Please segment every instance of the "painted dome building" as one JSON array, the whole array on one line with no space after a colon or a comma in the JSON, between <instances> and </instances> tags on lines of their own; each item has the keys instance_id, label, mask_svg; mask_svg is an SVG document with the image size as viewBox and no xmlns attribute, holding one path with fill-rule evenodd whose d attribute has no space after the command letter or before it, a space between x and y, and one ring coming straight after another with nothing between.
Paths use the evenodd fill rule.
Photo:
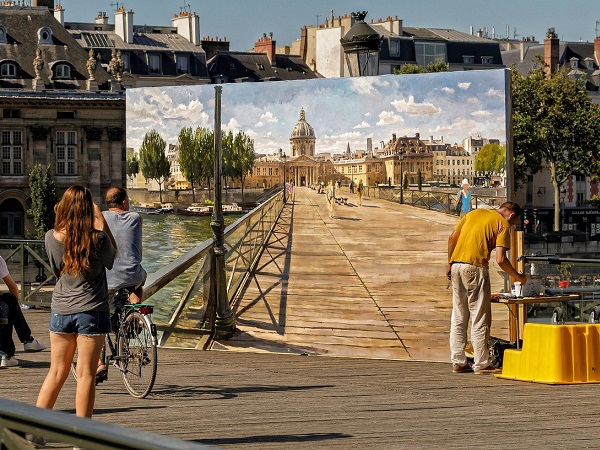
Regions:
<instances>
[{"instance_id":1,"label":"painted dome building","mask_svg":"<svg viewBox=\"0 0 600 450\"><path fill-rule=\"evenodd\" d=\"M304 155L314 157L315 155L315 145L316 139L314 129L306 120L304 109L302 107L300 114L300 118L299 120L292 130L290 138L291 153L291 157L294 158Z\"/></svg>"}]
</instances>

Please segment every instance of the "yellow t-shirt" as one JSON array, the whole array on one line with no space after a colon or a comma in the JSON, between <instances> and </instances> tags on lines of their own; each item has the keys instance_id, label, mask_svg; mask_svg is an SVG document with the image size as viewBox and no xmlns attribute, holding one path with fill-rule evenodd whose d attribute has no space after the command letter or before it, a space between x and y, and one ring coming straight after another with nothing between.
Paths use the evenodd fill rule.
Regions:
<instances>
[{"instance_id":1,"label":"yellow t-shirt","mask_svg":"<svg viewBox=\"0 0 600 450\"><path fill-rule=\"evenodd\" d=\"M476 266L488 268L488 264L491 251L497 247L503 247L510 250L510 234L511 226L507 220L499 213L495 210L480 209L476 209L465 215L459 222L455 228L460 234L457 242L449 262L460 262L472 264Z\"/></svg>"}]
</instances>

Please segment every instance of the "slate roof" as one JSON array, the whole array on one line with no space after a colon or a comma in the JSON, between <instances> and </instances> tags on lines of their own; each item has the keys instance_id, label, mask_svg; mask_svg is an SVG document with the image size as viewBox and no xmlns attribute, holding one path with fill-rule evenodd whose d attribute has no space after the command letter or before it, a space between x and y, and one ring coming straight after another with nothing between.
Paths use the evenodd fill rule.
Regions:
<instances>
[{"instance_id":1,"label":"slate roof","mask_svg":"<svg viewBox=\"0 0 600 450\"><path fill-rule=\"evenodd\" d=\"M161 68L163 76L178 76L174 54L177 53L189 55L189 75L201 78L208 78L205 53L201 46L196 46L188 40L177 34L175 28L158 27L162 30L170 30L170 33L156 33L144 30L151 30L153 27L134 27L133 44L126 43L114 30L114 26L104 25L100 31L89 29L85 24L67 23L68 30L80 45L86 49L93 48L101 54L103 63L108 63L111 59L112 47L130 55L131 74L149 75L146 54L149 52L162 54ZM109 47L91 46L89 36L101 36L97 41L109 40L112 45Z\"/></svg>"},{"instance_id":2,"label":"slate roof","mask_svg":"<svg viewBox=\"0 0 600 450\"><path fill-rule=\"evenodd\" d=\"M38 45L38 30L47 26L52 32L52 44L39 44L45 64L41 72L42 78L47 88L78 89L85 89L85 83L88 78L87 61L89 56L86 50L82 48L48 10L35 8L0 8L0 24L6 28L8 44L0 44L0 60L10 60L18 66L17 78L0 78L0 88L31 88L35 74L33 63ZM52 65L58 61L68 63L71 67L71 80L57 80L52 78ZM98 64L94 74L99 85L106 83L109 78L108 73Z\"/></svg>"},{"instance_id":3,"label":"slate roof","mask_svg":"<svg viewBox=\"0 0 600 450\"><path fill-rule=\"evenodd\" d=\"M272 66L266 54L249 52L224 52L218 51L215 56L208 61L207 65L209 74L213 81L218 77L224 77L226 82L243 82L248 81L255 82L289 80L300 80L318 78L323 77L308 67L300 56L292 55L276 54L276 66Z\"/></svg>"}]
</instances>

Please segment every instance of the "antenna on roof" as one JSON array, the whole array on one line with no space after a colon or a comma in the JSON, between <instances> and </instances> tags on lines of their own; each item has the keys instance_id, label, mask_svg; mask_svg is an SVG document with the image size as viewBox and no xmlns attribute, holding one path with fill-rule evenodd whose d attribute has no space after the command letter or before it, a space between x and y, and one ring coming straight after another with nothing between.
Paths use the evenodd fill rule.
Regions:
<instances>
[{"instance_id":1,"label":"antenna on roof","mask_svg":"<svg viewBox=\"0 0 600 450\"><path fill-rule=\"evenodd\" d=\"M315 15L315 16L317 20L317 28L319 25L319 17L320 19L321 15Z\"/></svg>"},{"instance_id":2,"label":"antenna on roof","mask_svg":"<svg viewBox=\"0 0 600 450\"><path fill-rule=\"evenodd\" d=\"M595 29L596 33L596 36L599 36L600 20L596 20L596 25Z\"/></svg>"},{"instance_id":3,"label":"antenna on roof","mask_svg":"<svg viewBox=\"0 0 600 450\"><path fill-rule=\"evenodd\" d=\"M191 7L189 3L187 3L186 5L185 0L183 2L183 6L181 7L180 8L181 11L185 13L186 12L191 13Z\"/></svg>"},{"instance_id":4,"label":"antenna on roof","mask_svg":"<svg viewBox=\"0 0 600 450\"><path fill-rule=\"evenodd\" d=\"M124 4L121 2L120 4L117 0L117 2L111 3L110 4L111 7L115 7L115 10L118 10L120 6L121 7L124 7Z\"/></svg>"}]
</instances>

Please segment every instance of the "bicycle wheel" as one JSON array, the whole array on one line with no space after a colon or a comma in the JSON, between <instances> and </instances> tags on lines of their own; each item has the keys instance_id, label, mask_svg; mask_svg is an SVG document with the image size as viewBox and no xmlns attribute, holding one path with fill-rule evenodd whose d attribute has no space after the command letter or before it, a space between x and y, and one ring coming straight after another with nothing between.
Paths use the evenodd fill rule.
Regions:
<instances>
[{"instance_id":1,"label":"bicycle wheel","mask_svg":"<svg viewBox=\"0 0 600 450\"><path fill-rule=\"evenodd\" d=\"M78 353L76 348L75 352L71 366L71 373L76 382L77 380L77 371L76 373L77 357ZM108 362L106 356L106 349L108 344L107 343L105 339L105 343L103 347L101 352L100 359L104 364L107 368L108 366Z\"/></svg>"},{"instance_id":2,"label":"bicycle wheel","mask_svg":"<svg viewBox=\"0 0 600 450\"><path fill-rule=\"evenodd\" d=\"M117 346L117 355L125 386L129 393L136 398L144 398L149 394L155 381L157 366L157 341L152 324L149 317L131 309L125 316L119 336Z\"/></svg>"}]
</instances>

